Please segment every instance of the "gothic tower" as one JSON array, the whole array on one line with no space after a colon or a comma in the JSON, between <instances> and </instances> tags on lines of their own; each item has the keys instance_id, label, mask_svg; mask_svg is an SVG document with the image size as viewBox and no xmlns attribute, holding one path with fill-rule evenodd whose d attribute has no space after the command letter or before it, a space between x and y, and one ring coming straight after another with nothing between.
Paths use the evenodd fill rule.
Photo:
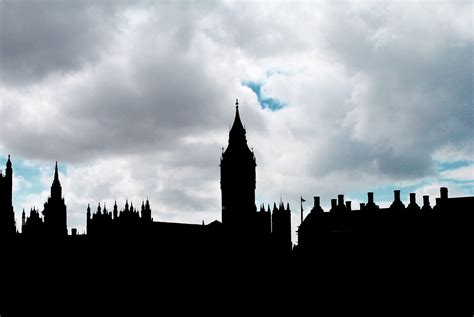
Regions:
<instances>
[{"instance_id":1,"label":"gothic tower","mask_svg":"<svg viewBox=\"0 0 474 317\"><path fill-rule=\"evenodd\" d=\"M10 155L8 155L8 159L6 165L5 174L4 176L0 170L0 236L6 237L10 237L14 235L16 231L15 224L14 214L12 202L12 196L13 174L12 164L10 159Z\"/></svg>"},{"instance_id":2,"label":"gothic tower","mask_svg":"<svg viewBox=\"0 0 474 317\"><path fill-rule=\"evenodd\" d=\"M228 148L223 152L220 163L221 180L222 216L222 222L226 227L244 231L254 226L256 212L255 201L256 177L256 163L254 153L249 148L247 144L246 131L241 121L239 113L239 104L237 99L235 119L229 134Z\"/></svg>"},{"instance_id":3,"label":"gothic tower","mask_svg":"<svg viewBox=\"0 0 474 317\"><path fill-rule=\"evenodd\" d=\"M54 179L51 188L51 194L44 206L43 214L46 234L52 236L67 236L67 230L66 207L65 202L62 196L62 188L59 180L57 163L56 161Z\"/></svg>"}]
</instances>

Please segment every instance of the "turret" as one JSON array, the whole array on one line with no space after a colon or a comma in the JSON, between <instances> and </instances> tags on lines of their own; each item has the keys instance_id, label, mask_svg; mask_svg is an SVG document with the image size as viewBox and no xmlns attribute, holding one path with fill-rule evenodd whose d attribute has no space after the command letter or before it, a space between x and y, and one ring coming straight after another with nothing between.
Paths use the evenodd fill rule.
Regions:
<instances>
[{"instance_id":1,"label":"turret","mask_svg":"<svg viewBox=\"0 0 474 317\"><path fill-rule=\"evenodd\" d=\"M91 218L91 213L90 204L88 204L87 209L87 220L89 221Z\"/></svg>"},{"instance_id":2,"label":"turret","mask_svg":"<svg viewBox=\"0 0 474 317\"><path fill-rule=\"evenodd\" d=\"M58 168L58 164L56 160L54 176L53 182L51 188L51 197L56 199L60 199L62 196L62 188L59 179Z\"/></svg>"},{"instance_id":3,"label":"turret","mask_svg":"<svg viewBox=\"0 0 474 317\"><path fill-rule=\"evenodd\" d=\"M43 211L46 234L51 237L56 237L66 236L68 232L67 229L67 209L65 203L64 198L62 198L62 188L59 180L58 165L56 161L55 167L54 178L51 187L51 194L47 201L44 205L44 211Z\"/></svg>"},{"instance_id":4,"label":"turret","mask_svg":"<svg viewBox=\"0 0 474 317\"><path fill-rule=\"evenodd\" d=\"M113 208L113 219L117 219L118 217L118 209L116 200L115 200Z\"/></svg>"},{"instance_id":5,"label":"turret","mask_svg":"<svg viewBox=\"0 0 474 317\"><path fill-rule=\"evenodd\" d=\"M22 228L25 226L26 222L26 216L24 208L23 207L22 216Z\"/></svg>"}]
</instances>

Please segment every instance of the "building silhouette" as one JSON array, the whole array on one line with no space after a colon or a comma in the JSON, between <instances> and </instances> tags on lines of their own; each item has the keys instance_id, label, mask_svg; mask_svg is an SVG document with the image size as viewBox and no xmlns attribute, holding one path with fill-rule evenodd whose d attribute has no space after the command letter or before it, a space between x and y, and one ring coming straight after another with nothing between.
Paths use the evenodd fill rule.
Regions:
<instances>
[{"instance_id":1,"label":"building silhouette","mask_svg":"<svg viewBox=\"0 0 474 317\"><path fill-rule=\"evenodd\" d=\"M8 155L8 159L6 163L5 176L0 170L0 239L5 239L12 238L16 233L14 213L12 201L12 196L13 174L12 163L10 159L10 155Z\"/></svg>"},{"instance_id":2,"label":"building silhouette","mask_svg":"<svg viewBox=\"0 0 474 317\"><path fill-rule=\"evenodd\" d=\"M235 119L229 133L229 139L227 148L222 154L220 165L221 178L220 183L221 187L222 207L222 223L231 230L255 230L252 226L255 221L256 208L255 203L256 175L256 160L253 152L248 147L246 136L246 131L240 119L238 101L236 101L236 110Z\"/></svg>"},{"instance_id":3,"label":"building silhouette","mask_svg":"<svg viewBox=\"0 0 474 317\"><path fill-rule=\"evenodd\" d=\"M229 143L220 160L222 205L222 222L214 221L207 225L201 225L170 223L154 221L151 216L151 208L148 199L142 203L140 211L127 201L119 212L116 201L111 212L104 206L98 205L94 213L89 204L86 211L87 223L87 234L90 239L139 239L146 237L148 243L155 245L162 245L165 240L170 246L175 244L182 248L187 244L194 245L199 241L200 249L216 248L222 249L241 249L255 252L265 250L275 253L288 254L292 250L291 233L291 213L289 204L285 207L282 201L278 208L265 210L263 205L258 212L255 203L256 175L256 160L254 154L247 145L246 132L241 120L239 112L238 101L236 101L236 110L234 122L229 132Z\"/></svg>"},{"instance_id":4,"label":"building silhouette","mask_svg":"<svg viewBox=\"0 0 474 317\"><path fill-rule=\"evenodd\" d=\"M44 205L43 211L40 213L44 216L41 216L39 211L35 207L31 208L29 215L27 216L24 209L22 213L22 223L21 225L23 238L28 239L34 239L43 238L64 240L68 236L67 221L67 209L64 198L62 195L62 188L59 180L58 165L56 161L54 176L51 188L50 195Z\"/></svg>"},{"instance_id":5,"label":"building silhouette","mask_svg":"<svg viewBox=\"0 0 474 317\"><path fill-rule=\"evenodd\" d=\"M50 196L44 204L44 209L42 212L44 219L45 234L46 234L52 237L64 237L68 234L67 227L67 208L64 199L62 195L62 188L59 179L57 162L56 162L53 182L51 188Z\"/></svg>"},{"instance_id":6,"label":"building silhouette","mask_svg":"<svg viewBox=\"0 0 474 317\"><path fill-rule=\"evenodd\" d=\"M376 204L373 191L368 193L367 202L355 207L340 194L331 201L330 211L322 210L319 196L315 196L312 209L298 228L298 242L294 247L291 240L291 207L282 201L257 208L255 204L257 158L247 144L246 130L241 120L237 101L234 121L229 133L228 145L220 159L222 219L206 224L169 223L152 218L152 206L147 198L138 208L126 199L123 209L115 202L111 209L104 203L84 208L88 232L79 235L74 228L68 236L67 211L56 162L51 191L42 211L32 207L28 216L24 209L21 218L21 233L17 233L12 202L13 165L8 155L5 174L0 173L0 237L2 257L0 271L6 295L0 299L0 314L20 308L20 315L29 310L39 315L68 315L58 304L65 294L81 300L73 305L78 309L85 307L84 315L98 313L97 307L103 308L105 313L122 313L121 305L129 305L136 316L144 308L156 309L153 300L160 299L159 309L168 306L173 309L194 299L197 305L187 305L195 311L206 299L217 298L231 308L252 303L278 309L293 303L288 296L292 290L301 291L298 307L307 302L313 311L328 298L313 295L316 288L334 296L339 303L355 297L363 284L365 297L389 290L404 288L404 292L411 292L408 286L414 279L422 284L417 289L435 298L448 289L453 293L471 286L473 264L471 253L474 236L474 197L448 197L448 188L440 188L440 195L432 207L428 196L423 196L423 202L419 206L415 193L410 193L408 204L404 205L400 190L394 190L394 200L389 208L382 208ZM77 277L77 285L72 285L67 277L73 274ZM272 303L263 299L263 293L271 296ZM21 293L21 303L15 303L16 295ZM301 298L304 294L311 295L306 301ZM405 304L397 301L391 307ZM95 296L83 297L93 291ZM460 287L451 281L461 281Z\"/></svg>"},{"instance_id":7,"label":"building silhouette","mask_svg":"<svg viewBox=\"0 0 474 317\"><path fill-rule=\"evenodd\" d=\"M297 252L308 256L312 256L323 250L336 245L347 252L349 248L367 251L370 245L374 244L387 246L392 245L403 246L404 251L412 249L421 241L427 241L427 246L435 245L438 238L443 235L446 242L456 237L472 237L474 221L474 197L464 197L448 198L448 191L447 187L440 187L440 197L436 199L436 204L432 209L430 205L429 196L424 195L422 208L416 203L416 193L409 193L409 203L406 207L401 200L401 190L394 190L394 199L389 208L380 208L374 201L374 196L372 192L368 192L368 203L361 203L359 210L352 210L350 201L344 202L344 195L338 195L338 199L331 199L331 208L327 213L320 207L320 198L315 195L313 208L298 228L298 243ZM469 240L458 239L457 245L463 244Z\"/></svg>"}]
</instances>

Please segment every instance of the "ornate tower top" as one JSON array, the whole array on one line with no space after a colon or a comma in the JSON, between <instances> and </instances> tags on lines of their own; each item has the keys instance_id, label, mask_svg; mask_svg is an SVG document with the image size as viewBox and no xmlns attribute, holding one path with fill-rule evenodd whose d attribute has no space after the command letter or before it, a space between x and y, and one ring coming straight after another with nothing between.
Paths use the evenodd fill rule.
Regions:
<instances>
[{"instance_id":1,"label":"ornate tower top","mask_svg":"<svg viewBox=\"0 0 474 317\"><path fill-rule=\"evenodd\" d=\"M239 103L237 98L236 103L236 112L234 121L231 129L229 133L229 146L232 144L240 145L245 144L247 143L246 136L246 132L244 127L241 121L239 113Z\"/></svg>"},{"instance_id":2,"label":"ornate tower top","mask_svg":"<svg viewBox=\"0 0 474 317\"><path fill-rule=\"evenodd\" d=\"M62 190L61 185L59 179L58 168L58 164L56 160L55 168L54 179L51 188L51 198L55 198L60 199L62 195Z\"/></svg>"},{"instance_id":3,"label":"ornate tower top","mask_svg":"<svg viewBox=\"0 0 474 317\"><path fill-rule=\"evenodd\" d=\"M11 169L12 168L12 164L10 159L10 155L9 153L8 158L6 165L7 169Z\"/></svg>"},{"instance_id":4,"label":"ornate tower top","mask_svg":"<svg viewBox=\"0 0 474 317\"><path fill-rule=\"evenodd\" d=\"M58 165L57 160L55 164L55 169L54 180L55 182L59 182L58 169Z\"/></svg>"}]
</instances>

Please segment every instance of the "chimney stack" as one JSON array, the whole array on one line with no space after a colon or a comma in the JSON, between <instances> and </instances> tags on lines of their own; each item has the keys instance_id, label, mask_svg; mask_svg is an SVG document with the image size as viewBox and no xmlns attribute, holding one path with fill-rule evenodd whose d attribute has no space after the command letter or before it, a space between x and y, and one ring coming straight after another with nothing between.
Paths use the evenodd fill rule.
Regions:
<instances>
[{"instance_id":1,"label":"chimney stack","mask_svg":"<svg viewBox=\"0 0 474 317\"><path fill-rule=\"evenodd\" d=\"M331 211L334 211L336 208L337 204L337 200L335 199L331 199Z\"/></svg>"},{"instance_id":2,"label":"chimney stack","mask_svg":"<svg viewBox=\"0 0 474 317\"><path fill-rule=\"evenodd\" d=\"M416 204L416 193L410 193L410 204Z\"/></svg>"},{"instance_id":3,"label":"chimney stack","mask_svg":"<svg viewBox=\"0 0 474 317\"><path fill-rule=\"evenodd\" d=\"M400 190L394 190L394 201L400 201Z\"/></svg>"},{"instance_id":4,"label":"chimney stack","mask_svg":"<svg viewBox=\"0 0 474 317\"><path fill-rule=\"evenodd\" d=\"M338 197L338 205L339 207L343 207L344 205L344 196L343 194L339 194Z\"/></svg>"},{"instance_id":5,"label":"chimney stack","mask_svg":"<svg viewBox=\"0 0 474 317\"><path fill-rule=\"evenodd\" d=\"M374 193L372 192L368 192L368 204L373 204L374 202Z\"/></svg>"},{"instance_id":6,"label":"chimney stack","mask_svg":"<svg viewBox=\"0 0 474 317\"><path fill-rule=\"evenodd\" d=\"M349 211L351 211L351 201L346 201L346 209Z\"/></svg>"},{"instance_id":7,"label":"chimney stack","mask_svg":"<svg viewBox=\"0 0 474 317\"><path fill-rule=\"evenodd\" d=\"M428 207L430 206L429 197L428 195L424 195L423 198L423 207Z\"/></svg>"},{"instance_id":8,"label":"chimney stack","mask_svg":"<svg viewBox=\"0 0 474 317\"><path fill-rule=\"evenodd\" d=\"M365 207L365 203L360 203L360 210L363 210Z\"/></svg>"},{"instance_id":9,"label":"chimney stack","mask_svg":"<svg viewBox=\"0 0 474 317\"><path fill-rule=\"evenodd\" d=\"M318 196L314 196L314 207L320 207L320 197Z\"/></svg>"},{"instance_id":10,"label":"chimney stack","mask_svg":"<svg viewBox=\"0 0 474 317\"><path fill-rule=\"evenodd\" d=\"M441 200L444 201L448 199L448 188L446 187L441 187L440 190Z\"/></svg>"}]
</instances>

